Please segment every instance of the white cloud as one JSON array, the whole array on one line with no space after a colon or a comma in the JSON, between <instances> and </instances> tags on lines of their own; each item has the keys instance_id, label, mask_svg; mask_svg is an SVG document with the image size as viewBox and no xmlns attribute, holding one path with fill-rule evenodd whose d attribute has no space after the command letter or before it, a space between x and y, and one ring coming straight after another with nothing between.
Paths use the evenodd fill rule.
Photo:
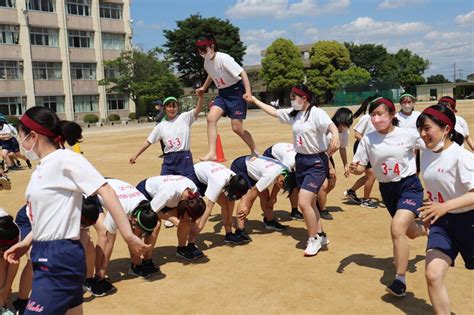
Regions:
<instances>
[{"instance_id":1,"label":"white cloud","mask_svg":"<svg viewBox=\"0 0 474 315\"><path fill-rule=\"evenodd\" d=\"M317 41L315 40L319 39L319 30L315 27L310 27L305 30L304 33L305 36L313 41Z\"/></svg>"},{"instance_id":2,"label":"white cloud","mask_svg":"<svg viewBox=\"0 0 474 315\"><path fill-rule=\"evenodd\" d=\"M233 18L245 18L269 16L279 18L285 18L293 16L314 16L338 12L347 8L350 6L351 0L328 0L326 4L322 5L319 4L319 0L303 0L291 3L287 0L237 0L237 2L226 10L226 15Z\"/></svg>"},{"instance_id":3,"label":"white cloud","mask_svg":"<svg viewBox=\"0 0 474 315\"><path fill-rule=\"evenodd\" d=\"M243 41L252 42L266 40L273 40L277 38L282 37L286 34L286 30L279 30L267 31L264 29L251 29L253 30L249 30L242 34L242 37L241 35Z\"/></svg>"},{"instance_id":4,"label":"white cloud","mask_svg":"<svg viewBox=\"0 0 474 315\"><path fill-rule=\"evenodd\" d=\"M457 15L455 19L456 23L460 25L465 25L474 23L474 10L464 15Z\"/></svg>"},{"instance_id":5,"label":"white cloud","mask_svg":"<svg viewBox=\"0 0 474 315\"><path fill-rule=\"evenodd\" d=\"M429 26L422 22L406 22L406 23L387 21L376 21L369 17L360 17L355 20L347 24L341 26L337 26L332 29L332 33L340 33L351 34L366 38L373 37L384 37L388 36L393 37L399 37L409 35L413 35L417 33L423 33L430 30Z\"/></svg>"},{"instance_id":6,"label":"white cloud","mask_svg":"<svg viewBox=\"0 0 474 315\"><path fill-rule=\"evenodd\" d=\"M267 47L260 47L260 46L256 44L252 44L252 45L247 46L246 53L244 57L244 64L247 65L252 65L259 64L261 59L261 51L265 49Z\"/></svg>"},{"instance_id":7,"label":"white cloud","mask_svg":"<svg viewBox=\"0 0 474 315\"><path fill-rule=\"evenodd\" d=\"M394 9L403 7L416 5L423 4L427 2L427 0L384 0L383 2L379 3L378 8L381 9Z\"/></svg>"},{"instance_id":8,"label":"white cloud","mask_svg":"<svg viewBox=\"0 0 474 315\"><path fill-rule=\"evenodd\" d=\"M137 28L148 29L159 30L163 28L163 27L161 24L157 23L148 24L144 21L141 19L140 19L133 25Z\"/></svg>"}]
</instances>

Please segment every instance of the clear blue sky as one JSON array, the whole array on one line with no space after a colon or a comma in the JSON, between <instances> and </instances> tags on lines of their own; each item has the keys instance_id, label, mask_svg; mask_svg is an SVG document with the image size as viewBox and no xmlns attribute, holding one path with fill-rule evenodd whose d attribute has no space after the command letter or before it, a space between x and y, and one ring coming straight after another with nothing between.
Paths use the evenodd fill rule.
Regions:
<instances>
[{"instance_id":1,"label":"clear blue sky","mask_svg":"<svg viewBox=\"0 0 474 315\"><path fill-rule=\"evenodd\" d=\"M291 39L297 44L306 44L321 40L351 41L357 43L373 43L382 44L392 53L401 48L407 48L425 58L429 59L432 63L425 75L441 73L449 79L453 80L453 63L456 62L456 78L465 78L467 74L474 73L474 1L470 0L344 0L328 0L324 1L312 0L183 0L132 0L132 16L134 28L134 43L146 48L164 45L163 29L176 29L176 21L185 19L192 14L199 14L205 17L213 16L228 20L240 29L240 36L247 48L244 65L260 64L260 51L266 48L274 40L279 37Z\"/></svg>"}]
</instances>

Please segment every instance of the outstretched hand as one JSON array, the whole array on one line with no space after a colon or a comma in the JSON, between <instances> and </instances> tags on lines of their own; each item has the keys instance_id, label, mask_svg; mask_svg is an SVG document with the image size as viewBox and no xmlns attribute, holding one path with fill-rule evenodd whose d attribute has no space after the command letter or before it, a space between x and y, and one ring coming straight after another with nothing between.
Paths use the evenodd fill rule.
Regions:
<instances>
[{"instance_id":1,"label":"outstretched hand","mask_svg":"<svg viewBox=\"0 0 474 315\"><path fill-rule=\"evenodd\" d=\"M430 222L431 224L435 223L438 219L448 213L444 203L429 202L425 202L422 207L421 207L417 210L420 211L420 218L422 218L423 222L426 223Z\"/></svg>"}]
</instances>

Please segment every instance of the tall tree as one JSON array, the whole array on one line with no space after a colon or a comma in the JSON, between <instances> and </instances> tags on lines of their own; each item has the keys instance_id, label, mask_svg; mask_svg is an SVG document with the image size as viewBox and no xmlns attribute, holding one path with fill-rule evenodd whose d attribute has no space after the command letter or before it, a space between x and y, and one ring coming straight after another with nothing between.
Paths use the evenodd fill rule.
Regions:
<instances>
[{"instance_id":1,"label":"tall tree","mask_svg":"<svg viewBox=\"0 0 474 315\"><path fill-rule=\"evenodd\" d=\"M352 42L350 43L345 42L344 45L348 49L350 54L350 58L353 64L358 67L362 68L368 71L372 77L382 77L386 75L391 70L387 66L386 62L390 55L387 51L385 47L381 45L371 44L365 44L357 45Z\"/></svg>"},{"instance_id":2,"label":"tall tree","mask_svg":"<svg viewBox=\"0 0 474 315\"><path fill-rule=\"evenodd\" d=\"M449 83L450 81L443 76L445 75L439 74L435 74L437 75L432 75L427 78L427 84L434 84L445 83Z\"/></svg>"},{"instance_id":3,"label":"tall tree","mask_svg":"<svg viewBox=\"0 0 474 315\"><path fill-rule=\"evenodd\" d=\"M291 40L280 38L274 41L267 49L265 57L261 61L262 66L261 71L261 77L270 91L279 91L302 82L304 78L303 66L303 62L298 48Z\"/></svg>"},{"instance_id":4,"label":"tall tree","mask_svg":"<svg viewBox=\"0 0 474 315\"><path fill-rule=\"evenodd\" d=\"M179 81L170 69L170 63L159 59L160 49L156 48L148 51L143 51L138 49L122 52L120 56L114 60L104 62L106 67L114 69L117 75L105 78L98 83L107 86L108 91L121 93L125 94L134 101L138 108L142 108L142 112L138 114L144 114L146 104L141 104L140 100L146 96L153 98L162 98L172 95L177 97L183 94Z\"/></svg>"},{"instance_id":5,"label":"tall tree","mask_svg":"<svg viewBox=\"0 0 474 315\"><path fill-rule=\"evenodd\" d=\"M192 77L197 76L203 83L207 76L203 66L203 60L197 53L195 47L195 42L200 35L207 34L212 34L216 39L219 51L226 53L233 57L241 65L246 48L240 39L239 28L230 23L228 20L222 20L216 17L204 18L197 14L177 22L177 28L173 30L164 30L163 32L167 41L163 46L167 48L167 52L171 57L179 72L187 77Z\"/></svg>"},{"instance_id":6,"label":"tall tree","mask_svg":"<svg viewBox=\"0 0 474 315\"><path fill-rule=\"evenodd\" d=\"M342 44L336 41L319 41L314 44L310 50L310 60L311 68L307 72L307 81L309 86L318 97L320 101L329 102L332 100L334 91L336 87L335 79L333 74L338 70L345 70L349 68L350 64L350 55L348 49Z\"/></svg>"},{"instance_id":7,"label":"tall tree","mask_svg":"<svg viewBox=\"0 0 474 315\"><path fill-rule=\"evenodd\" d=\"M358 67L353 66L348 69L343 71L339 70L336 70L333 75L335 83L337 89L355 89L362 88L367 86L371 78L370 73L366 69Z\"/></svg>"},{"instance_id":8,"label":"tall tree","mask_svg":"<svg viewBox=\"0 0 474 315\"><path fill-rule=\"evenodd\" d=\"M424 72L428 67L430 63L429 60L423 58L413 53L407 49L400 49L397 53L391 56L391 61L396 67L396 73L399 83L405 90L409 90L411 86L422 84L426 82L424 77L422 76Z\"/></svg>"}]
</instances>

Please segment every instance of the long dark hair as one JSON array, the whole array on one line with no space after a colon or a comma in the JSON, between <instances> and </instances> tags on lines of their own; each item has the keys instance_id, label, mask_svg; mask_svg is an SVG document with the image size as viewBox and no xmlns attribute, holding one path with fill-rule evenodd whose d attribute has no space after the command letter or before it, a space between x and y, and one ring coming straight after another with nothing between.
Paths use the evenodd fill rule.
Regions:
<instances>
[{"instance_id":1,"label":"long dark hair","mask_svg":"<svg viewBox=\"0 0 474 315\"><path fill-rule=\"evenodd\" d=\"M365 99L362 103L361 105L354 114L353 117L356 118L366 113L369 105L374 99L381 97L382 96L375 94L377 95L370 96Z\"/></svg>"},{"instance_id":2,"label":"long dark hair","mask_svg":"<svg viewBox=\"0 0 474 315\"><path fill-rule=\"evenodd\" d=\"M333 123L338 127L341 125L350 128L353 122L353 114L351 110L347 108L343 107L338 109L335 113L332 118Z\"/></svg>"},{"instance_id":3,"label":"long dark hair","mask_svg":"<svg viewBox=\"0 0 474 315\"><path fill-rule=\"evenodd\" d=\"M317 99L315 95L306 85L302 84L299 84L295 86L294 87L302 91L306 94L310 96L310 100L309 98L308 101L310 104L306 111L305 112L305 122L308 118L312 108L314 107L318 107ZM290 117L295 118L299 111L295 110L292 110L289 115Z\"/></svg>"},{"instance_id":4,"label":"long dark hair","mask_svg":"<svg viewBox=\"0 0 474 315\"><path fill-rule=\"evenodd\" d=\"M424 111L421 113L416 122L416 126L419 131L422 128L426 121L427 118L431 120L442 129L448 125L433 115ZM448 108L443 104L437 104L429 107L426 109L431 109L437 111L441 113L445 116L452 122L452 126L456 125L456 118L454 113ZM464 141L463 135L456 131L454 128L451 128L449 135L449 139L457 144L462 145Z\"/></svg>"}]
</instances>

